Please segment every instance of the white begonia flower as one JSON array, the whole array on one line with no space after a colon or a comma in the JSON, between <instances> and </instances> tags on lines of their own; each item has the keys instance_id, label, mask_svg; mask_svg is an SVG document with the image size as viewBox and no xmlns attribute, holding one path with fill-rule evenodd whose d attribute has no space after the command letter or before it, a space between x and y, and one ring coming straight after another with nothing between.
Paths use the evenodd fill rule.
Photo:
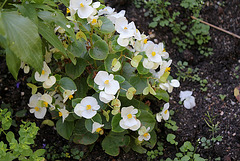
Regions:
<instances>
[{"instance_id":1,"label":"white begonia flower","mask_svg":"<svg viewBox=\"0 0 240 161\"><path fill-rule=\"evenodd\" d=\"M138 139L140 141L144 141L142 140L148 141L151 137L149 133L148 133L150 129L150 127L147 128L147 130L145 126L142 126L138 131L139 136Z\"/></svg>"},{"instance_id":2,"label":"white begonia flower","mask_svg":"<svg viewBox=\"0 0 240 161\"><path fill-rule=\"evenodd\" d=\"M194 107L195 105L196 107L195 99L196 98L192 96L192 91L181 91L180 93L180 97L181 101L185 101L182 103L184 103L184 107L188 109L190 109Z\"/></svg>"},{"instance_id":3,"label":"white begonia flower","mask_svg":"<svg viewBox=\"0 0 240 161\"><path fill-rule=\"evenodd\" d=\"M119 82L115 80L114 79L114 75L112 74L109 75L108 72L104 71L99 71L94 79L94 82L99 86L99 90L104 90L106 94L110 94L115 95L120 88Z\"/></svg>"},{"instance_id":4,"label":"white begonia flower","mask_svg":"<svg viewBox=\"0 0 240 161\"><path fill-rule=\"evenodd\" d=\"M165 83L163 83L159 84L160 88L166 91L167 90L170 94L173 90L173 87L179 87L180 86L180 82L176 79L172 79L172 80Z\"/></svg>"},{"instance_id":5,"label":"white begonia flower","mask_svg":"<svg viewBox=\"0 0 240 161\"><path fill-rule=\"evenodd\" d=\"M100 109L100 105L99 107L97 100L94 97L88 96L84 98L83 98L80 103L79 103L75 106L74 111L78 116L83 117L87 119L89 119L93 117L97 114L97 110Z\"/></svg>"},{"instance_id":6,"label":"white begonia flower","mask_svg":"<svg viewBox=\"0 0 240 161\"><path fill-rule=\"evenodd\" d=\"M112 94L107 94L106 92L102 91L101 91L99 95L100 102L101 101L105 103L109 103L111 100L115 99L115 96Z\"/></svg>"},{"instance_id":7,"label":"white begonia flower","mask_svg":"<svg viewBox=\"0 0 240 161\"><path fill-rule=\"evenodd\" d=\"M39 82L43 82L47 80L49 75L50 73L51 75L51 71L49 67L48 66L44 60L43 65L43 66L41 74L40 74L37 72L35 72L35 80Z\"/></svg>"},{"instance_id":8,"label":"white begonia flower","mask_svg":"<svg viewBox=\"0 0 240 161\"><path fill-rule=\"evenodd\" d=\"M145 45L147 42L147 36L145 34L141 34L141 39L136 41L134 45L134 49L138 52L140 52L144 51L144 49L146 45Z\"/></svg>"},{"instance_id":9,"label":"white begonia flower","mask_svg":"<svg viewBox=\"0 0 240 161\"><path fill-rule=\"evenodd\" d=\"M78 15L80 18L87 18L94 12L94 8L91 6L90 6L92 2L92 0L70 0L70 4L69 8L72 16L73 15L76 13L76 10Z\"/></svg>"},{"instance_id":10,"label":"white begonia flower","mask_svg":"<svg viewBox=\"0 0 240 161\"><path fill-rule=\"evenodd\" d=\"M139 111L132 106L128 106L130 107L123 107L121 110L121 117L124 119L121 119L119 123L120 127L122 127L124 129L129 129L133 131L135 131L140 128L141 124L141 123L136 117L136 115L138 112Z\"/></svg>"},{"instance_id":11,"label":"white begonia flower","mask_svg":"<svg viewBox=\"0 0 240 161\"><path fill-rule=\"evenodd\" d=\"M41 100L43 101L43 106L45 107L49 107L47 106L52 104L52 97L48 94L46 93L42 95L40 99Z\"/></svg>"},{"instance_id":12,"label":"white begonia flower","mask_svg":"<svg viewBox=\"0 0 240 161\"><path fill-rule=\"evenodd\" d=\"M99 2L94 2L93 4L92 2L92 7L96 9L100 7L101 3Z\"/></svg>"},{"instance_id":13,"label":"white begonia flower","mask_svg":"<svg viewBox=\"0 0 240 161\"><path fill-rule=\"evenodd\" d=\"M169 66L171 65L172 61L173 60L168 60L170 61L163 61L161 65L160 66L160 71L158 73L158 77L156 78L160 78L164 73L165 72L169 71L171 68Z\"/></svg>"},{"instance_id":14,"label":"white begonia flower","mask_svg":"<svg viewBox=\"0 0 240 161\"><path fill-rule=\"evenodd\" d=\"M113 24L117 24L115 23L119 20L117 19L124 17L125 13L125 10L122 10L118 13L114 12L111 14L107 15L107 18L111 21L112 21Z\"/></svg>"},{"instance_id":15,"label":"white begonia flower","mask_svg":"<svg viewBox=\"0 0 240 161\"><path fill-rule=\"evenodd\" d=\"M103 133L103 129L101 128L105 125L103 124L101 124L97 122L94 122L92 126L92 133L96 132L102 135Z\"/></svg>"},{"instance_id":16,"label":"white begonia flower","mask_svg":"<svg viewBox=\"0 0 240 161\"><path fill-rule=\"evenodd\" d=\"M100 9L98 12L99 17L100 16L105 14L108 15L113 14L113 13L115 9L112 8L108 6L103 9Z\"/></svg>"},{"instance_id":17,"label":"white begonia flower","mask_svg":"<svg viewBox=\"0 0 240 161\"><path fill-rule=\"evenodd\" d=\"M164 44L162 43L160 43L158 44L160 53L159 53L162 58L167 59L169 56L168 51L167 53L164 47Z\"/></svg>"},{"instance_id":18,"label":"white begonia flower","mask_svg":"<svg viewBox=\"0 0 240 161\"><path fill-rule=\"evenodd\" d=\"M51 88L56 82L56 80L55 76L52 76L48 77L48 78L45 82L44 80L43 87L47 89L47 88Z\"/></svg>"},{"instance_id":19,"label":"white begonia flower","mask_svg":"<svg viewBox=\"0 0 240 161\"><path fill-rule=\"evenodd\" d=\"M169 103L165 103L164 106L164 107L162 111L162 112L156 114L156 118L158 122L161 122L162 119L167 120L169 119L169 113L168 109L169 107Z\"/></svg>"},{"instance_id":20,"label":"white begonia flower","mask_svg":"<svg viewBox=\"0 0 240 161\"><path fill-rule=\"evenodd\" d=\"M42 96L42 94L41 93L37 93L37 94L32 95L30 98L28 106L31 108L30 111L30 113L34 113L34 116L39 119L43 119L46 114L47 110L46 107L42 107L42 101L40 100Z\"/></svg>"},{"instance_id":21,"label":"white begonia flower","mask_svg":"<svg viewBox=\"0 0 240 161\"><path fill-rule=\"evenodd\" d=\"M64 122L64 120L68 117L69 113L68 109L67 111L64 105L64 107L60 109L58 109L59 111L59 116L62 117L62 121Z\"/></svg>"},{"instance_id":22,"label":"white begonia flower","mask_svg":"<svg viewBox=\"0 0 240 161\"><path fill-rule=\"evenodd\" d=\"M87 19L88 23L90 23L92 25L96 25L97 24L98 16L89 16Z\"/></svg>"},{"instance_id":23,"label":"white begonia flower","mask_svg":"<svg viewBox=\"0 0 240 161\"><path fill-rule=\"evenodd\" d=\"M153 69L154 65L154 62L147 60L149 59L144 58L143 64L144 68L149 69Z\"/></svg>"},{"instance_id":24,"label":"white begonia flower","mask_svg":"<svg viewBox=\"0 0 240 161\"><path fill-rule=\"evenodd\" d=\"M71 99L73 98L73 94L78 90L64 90L63 95L63 102L64 104L67 100L68 99L72 100Z\"/></svg>"},{"instance_id":25,"label":"white begonia flower","mask_svg":"<svg viewBox=\"0 0 240 161\"><path fill-rule=\"evenodd\" d=\"M134 36L135 30L136 32L135 27L136 29L134 22L132 22L128 24L128 22L126 18L127 17L121 17L120 19L119 17L117 21L116 22L115 27L116 31L121 35L118 37L125 38L129 38L133 36Z\"/></svg>"}]
</instances>

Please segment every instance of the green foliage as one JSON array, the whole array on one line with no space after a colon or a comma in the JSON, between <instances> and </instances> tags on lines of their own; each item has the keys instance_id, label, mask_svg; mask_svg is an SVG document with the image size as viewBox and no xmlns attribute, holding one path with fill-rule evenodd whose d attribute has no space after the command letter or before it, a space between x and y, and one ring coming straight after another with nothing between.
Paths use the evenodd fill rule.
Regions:
<instances>
[{"instance_id":1,"label":"green foliage","mask_svg":"<svg viewBox=\"0 0 240 161\"><path fill-rule=\"evenodd\" d=\"M44 160L43 156L42 158L41 156L45 153L45 149L39 149L34 152L31 148L32 147L30 146L34 144L34 140L36 137L37 133L39 129L36 125L35 123L27 122L22 122L22 123L18 132L19 136L17 140L13 132L8 129L10 128L12 123L11 112L9 112L7 108L4 109L0 109L0 121L1 125L0 132L0 136L5 135L8 143L7 144L1 140L0 145L0 160L3 161L11 161L15 159L27 161L27 160L32 161L39 160Z\"/></svg>"},{"instance_id":2,"label":"green foliage","mask_svg":"<svg viewBox=\"0 0 240 161\"><path fill-rule=\"evenodd\" d=\"M186 22L179 22L178 18L181 13L181 17L188 14L184 13L189 11L192 16L199 17L200 12L202 8L202 0L183 0L179 1L181 7L183 7L184 12L172 12L167 9L171 7L171 3L167 0L168 1L162 0L152 0L148 1L140 0L134 0L134 3L137 8L143 7L147 10L144 15L148 17L152 18L152 22L149 25L149 27L154 28L158 26L163 27L169 27L175 35L175 38L172 39L172 42L176 44L178 48L181 53L188 49L193 49L193 45L199 45L198 49L199 53L207 57L207 56L212 55L212 48L205 47L211 39L209 35L209 31L210 27L197 21L198 20L193 20L189 17L184 17Z\"/></svg>"}]
</instances>

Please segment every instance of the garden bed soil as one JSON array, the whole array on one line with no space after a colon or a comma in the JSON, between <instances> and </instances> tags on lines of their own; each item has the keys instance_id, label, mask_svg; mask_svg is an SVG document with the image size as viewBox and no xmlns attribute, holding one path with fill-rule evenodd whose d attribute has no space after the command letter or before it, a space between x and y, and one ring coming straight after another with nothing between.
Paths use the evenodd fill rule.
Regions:
<instances>
[{"instance_id":1,"label":"garden bed soil","mask_svg":"<svg viewBox=\"0 0 240 161\"><path fill-rule=\"evenodd\" d=\"M212 138L211 133L204 119L207 112L214 118L214 123L219 125L219 129L216 134L223 136L223 140L217 143L210 149L204 150L202 146L198 146L197 151L204 158L211 160L218 157L226 161L240 161L240 104L234 96L233 91L240 83L240 79L235 77L240 75L240 70L235 68L240 66L240 40L232 36L212 28L210 30L211 41L208 46L213 48L213 55L206 57L193 50L188 50L183 53L179 53L176 45L171 42L175 35L167 28L158 27L154 29L149 29L148 24L152 21L148 18L143 16L145 9L136 9L132 1L127 1L123 0L119 1L115 0L107 3L118 11L122 9L126 10L126 16L129 21L134 21L137 27L146 34L152 34L152 40L156 39L160 42L164 42L174 64L176 65L178 61L187 61L190 68L199 68L198 75L203 79L208 79L207 92L200 90L200 84L191 80L181 81L181 86L174 89L170 99L170 109L174 109L175 113L172 119L177 122L178 130L174 132L170 131L158 133L158 138L170 132L176 135L176 140L181 146L185 141L189 141L193 144L196 145L198 139L203 137ZM54 146L56 153L61 153L61 148L65 145L74 146L85 153L83 160L107 160L111 161L140 160L147 160L147 155L134 152L125 153L121 149L120 156L114 157L105 154L101 147L99 141L94 147L88 147L81 145L75 145L69 142L58 135L54 127L44 126L40 128L36 141L36 148L41 148L47 144ZM14 112L24 109L29 110L28 103L32 91L26 85L28 76L21 71L16 81L9 72L5 63L5 59L1 58L0 61L0 104L10 104ZM203 20L234 33L240 35L240 0L224 1L224 6L218 4L223 4L222 0L219 1L210 1L206 3L200 15ZM193 91L193 95L196 99L196 106L190 110L185 109L179 102L179 92L189 90ZM168 143L164 143L166 144L164 159L168 157L173 159L177 151L175 147ZM28 112L24 118L15 118L19 124L21 120L26 120L35 121L40 127L42 120L35 119L33 115ZM150 107L159 109L162 104L154 102L152 102ZM172 0L173 9L181 9L178 2ZM177 77L173 74L178 71L173 64L171 70L174 77ZM224 99L220 99L220 95L227 95ZM51 118L49 113L45 118ZM73 160L63 158L60 160Z\"/></svg>"}]
</instances>

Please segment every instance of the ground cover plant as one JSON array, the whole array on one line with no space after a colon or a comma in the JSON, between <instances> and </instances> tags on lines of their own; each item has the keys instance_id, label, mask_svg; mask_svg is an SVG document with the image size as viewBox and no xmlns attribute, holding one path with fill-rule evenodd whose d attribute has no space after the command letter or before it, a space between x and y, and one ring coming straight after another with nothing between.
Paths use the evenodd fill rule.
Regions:
<instances>
[{"instance_id":1,"label":"ground cover plant","mask_svg":"<svg viewBox=\"0 0 240 161\"><path fill-rule=\"evenodd\" d=\"M102 144L103 140L109 136L110 129L107 129L105 124L107 113L109 114L109 123L112 123L111 119L117 115L111 115L115 108L108 107L103 111L97 110L101 117L103 126L100 130L95 144L91 144L87 149L83 146L71 143L74 136L70 136L70 142L58 136L54 128L64 121L59 115L60 110L55 112L56 118L52 119L52 114L48 111L43 119L36 119L34 115L30 113L28 105L31 95L30 87L35 90L37 85L37 92L45 93L50 90L40 86L45 86L46 84L33 81L35 78L35 71L32 67L30 74L24 74L24 70L20 70L17 83L14 80L8 79L11 75L7 73L7 69L5 65L5 59L1 59L1 80L0 84L1 89L2 107L6 108L3 102L15 104L7 107L13 107L13 115L16 120L20 120L25 119L34 121L41 128L36 140L37 147L33 146L34 151L40 148L46 148L45 159L52 160L58 159L63 160L70 160L82 158L86 160L110 160L114 159L121 160L145 160L155 158L164 160L177 159L188 159L188 157L192 159L197 159L219 160L219 157L226 159L238 159L237 145L238 117L238 112L237 108L238 104L233 96L233 92L230 94L223 90L227 88L226 84L220 76L219 77L214 73L218 73L218 68L213 71L210 65L203 64L203 58L200 56L200 63L196 53L194 61L184 58L185 53L179 58L174 55L178 49L167 40L158 37L155 33L159 40L166 41L166 50L174 57L171 70L171 74L174 78L178 77L177 73L184 75L175 68L179 60L189 62L184 70L189 68L193 69L193 73L190 72L188 76L192 74L197 74L195 81L186 77L185 81L181 80L182 81L180 89L176 88L170 95L169 103L170 107L168 120L161 120L161 123L155 122L155 136L150 132L151 141L145 141L140 144L136 143L130 142L131 145L142 145L144 149L138 147L133 149L144 154L138 155L130 150L127 154L123 150L128 150L125 145L121 150L119 156L115 157L110 157L103 153ZM164 101L157 102L153 95L147 96L134 94L133 99L139 99L144 102L143 106L150 105L151 112L147 111L152 114L157 114L155 119L164 118L164 110L161 112L163 108L167 108L168 104L164 105ZM200 96L201 98L196 97L196 107L189 110L183 108L185 99L179 103L179 90L191 90L195 90L190 94L196 96ZM56 57L58 51L53 54L53 58L51 62L47 63L52 72L49 77L54 76L58 78L57 74L62 75L62 71L68 71L65 67L59 70L58 67L67 64L71 64L71 61L64 61L62 64L54 63L54 60L63 61ZM129 21L137 18L137 16L131 13L133 4L126 2L126 7L122 1L120 5L115 3L116 13L120 13L122 7L126 8L126 15ZM69 122L72 114L76 118L74 110L71 111L71 104L74 99L78 97L76 91L71 99L66 101L66 109L70 112L63 123ZM137 139L138 136L141 136L141 132L126 130L129 133L123 136ZM68 32L61 33L63 30L56 28L56 35L64 42L65 39L61 37L63 35L69 38ZM149 27L145 28L144 24L139 24L140 21L135 21L137 27L147 35ZM86 77L95 66L89 67L88 61L85 70L80 77ZM236 68L237 64L233 63L231 71L227 71L232 75L238 75ZM93 94L98 86L90 86L87 94ZM159 143L152 149L151 143L154 136ZM216 60L222 64L218 58L215 60L211 56L207 63L214 64ZM230 78L233 85L230 89L234 89L237 85L237 80ZM70 35L70 42L66 41L63 46L65 47L72 43ZM102 60L95 60L100 69L105 69L99 65ZM122 103L130 100L121 98L121 92L119 98ZM92 129L87 129L84 122L83 128L86 128L88 133L92 133ZM57 4L53 9L62 8L61 4ZM78 78L75 79L68 75L63 76L68 77L75 82ZM214 134L210 131L211 127L216 127ZM114 67L113 63L118 62L114 59L111 63L112 70ZM151 92L148 85L144 92ZM76 31L75 34L81 37L83 34ZM51 22L52 30L55 28L54 22ZM206 78L207 83L202 82L204 86L200 82ZM22 69L29 70L26 64ZM200 89L202 87L207 87L207 91ZM55 97L52 104L56 103L57 97ZM21 114L15 112L24 109ZM147 133L147 127L141 131ZM87 39L91 39L89 35L85 34ZM132 64L130 58L126 63ZM140 71L135 68L135 74ZM10 7L7 2L5 8ZM44 44L52 45L46 41ZM1 50L4 58L5 52ZM140 120L141 114L136 118ZM235 47L234 52L239 51ZM55 105L55 109L61 108ZM93 122L97 122L93 116ZM98 68L94 74L97 75ZM59 80L56 80L55 87ZM80 99L76 104L81 103ZM204 70L204 66L209 70ZM223 65L223 70L227 69ZM62 90L59 95L63 95ZM231 121L231 125L226 125ZM218 136L223 136L221 140ZM100 102L97 95L96 99ZM92 83L95 77L93 75ZM152 30L148 33L151 35ZM108 38L103 39L105 42ZM211 73L209 76L206 72ZM99 134L104 131L103 135ZM113 6L115 4L108 3ZM79 38L79 39L83 41L83 38ZM236 44L232 44L233 48ZM194 69L198 69L195 73ZM75 83L77 87L79 83ZM65 15L70 17L70 14ZM172 45L169 48L168 44ZM54 141L54 144L49 143ZM230 143L227 146L226 142ZM82 32L85 33L84 28ZM99 37L107 35L104 34ZM50 47L48 51L53 48ZM112 45L110 42L108 45ZM133 47L131 43L130 47ZM12 93L14 97L11 97ZM49 111L51 106L49 105Z\"/></svg>"}]
</instances>

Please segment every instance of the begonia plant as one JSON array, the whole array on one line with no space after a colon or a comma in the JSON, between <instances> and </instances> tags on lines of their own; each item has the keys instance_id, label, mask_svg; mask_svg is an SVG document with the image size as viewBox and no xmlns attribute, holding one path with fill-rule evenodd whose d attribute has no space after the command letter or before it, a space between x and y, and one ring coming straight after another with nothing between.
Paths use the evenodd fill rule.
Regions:
<instances>
[{"instance_id":1,"label":"begonia plant","mask_svg":"<svg viewBox=\"0 0 240 161\"><path fill-rule=\"evenodd\" d=\"M112 8L91 0L55 0L58 4L48 0L25 0L19 3L8 4L6 8L0 8L0 46L6 50L6 60L9 70L16 79L20 68L24 69L24 73L28 73L29 67L32 75L28 80L28 85L32 90L32 95L29 100L29 110L38 119L45 119L48 111L56 122L57 133L67 140L73 140L74 143L87 145L95 143L100 137L102 147L107 154L115 156L119 154L120 147L124 147L125 152L132 149L140 153L146 152L143 142L148 142L151 148L157 143L155 128L156 123L169 118L169 93L173 92L173 87L179 87L180 83L170 76L170 66L172 61L165 49L163 43L156 44L148 39L149 37L137 29L134 22L129 22L125 16L125 11L117 12ZM157 114L153 113L151 108L157 108L161 107L150 107L141 100L147 95L152 95L160 102L165 103L163 111ZM57 9L60 2L66 6L66 11Z\"/></svg>"}]
</instances>

